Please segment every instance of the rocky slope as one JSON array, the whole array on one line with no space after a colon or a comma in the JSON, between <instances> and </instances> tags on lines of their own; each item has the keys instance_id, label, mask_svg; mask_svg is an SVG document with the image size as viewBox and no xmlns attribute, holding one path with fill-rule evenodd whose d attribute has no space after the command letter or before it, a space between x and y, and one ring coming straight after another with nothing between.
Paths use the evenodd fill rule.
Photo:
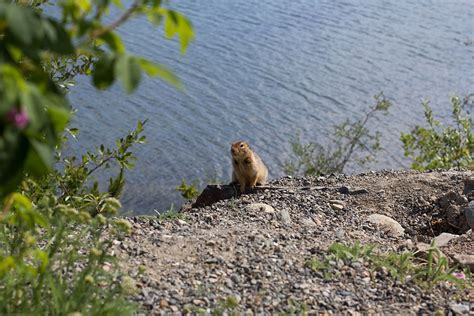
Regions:
<instances>
[{"instance_id":1,"label":"rocky slope","mask_svg":"<svg viewBox=\"0 0 474 316\"><path fill-rule=\"evenodd\" d=\"M352 245L356 242L377 245L375 252L398 251L416 251L422 242L427 243L443 232L459 235L440 248L454 264L461 254L470 261L474 252L474 235L464 219L463 208L473 196L463 193L463 180L474 173L457 171L424 173L400 171L380 171L351 176L337 175L327 177L285 178L274 181L269 185L278 188L241 196L237 199L221 201L207 207L186 209L176 218L140 217L128 218L133 226L133 234L127 239L114 242L116 255L125 259L123 268L136 280L139 291L134 299L141 304L144 314L216 313L269 314L315 312L333 314L345 312L414 314L441 311L447 314L474 314L474 291L469 281L465 289L457 289L452 282L442 281L428 288L409 279L401 282L391 277L386 269L375 269L362 260L351 262L340 260L328 261L332 272L328 275L307 265L312 258L324 259L331 244L335 242ZM384 215L396 221L388 224L379 224L385 217L372 214Z\"/></svg>"}]
</instances>

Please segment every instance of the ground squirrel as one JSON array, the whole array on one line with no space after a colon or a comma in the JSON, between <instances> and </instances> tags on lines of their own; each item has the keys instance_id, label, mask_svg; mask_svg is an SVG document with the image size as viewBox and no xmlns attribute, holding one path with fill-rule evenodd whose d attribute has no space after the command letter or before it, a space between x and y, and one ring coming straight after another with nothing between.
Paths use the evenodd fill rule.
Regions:
<instances>
[{"instance_id":1,"label":"ground squirrel","mask_svg":"<svg viewBox=\"0 0 474 316\"><path fill-rule=\"evenodd\" d=\"M232 183L239 183L241 193L244 193L247 187L253 188L257 185L264 185L267 179L268 174L268 170L267 168L261 159L250 147L246 142L239 141L232 144L230 152L231 152L233 169L232 176Z\"/></svg>"}]
</instances>

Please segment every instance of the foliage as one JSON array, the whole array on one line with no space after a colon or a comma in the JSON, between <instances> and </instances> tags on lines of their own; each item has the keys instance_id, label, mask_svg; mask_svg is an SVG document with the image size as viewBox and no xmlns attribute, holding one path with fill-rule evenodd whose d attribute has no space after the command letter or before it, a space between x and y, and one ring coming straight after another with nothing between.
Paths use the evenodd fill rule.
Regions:
<instances>
[{"instance_id":1,"label":"foliage","mask_svg":"<svg viewBox=\"0 0 474 316\"><path fill-rule=\"evenodd\" d=\"M400 253L392 252L377 254L373 245L362 245L358 242L352 245L346 245L339 243L334 243L328 250L328 254L323 257L313 257L306 261L306 266L316 272L323 273L324 279L333 279L339 277L338 266L339 261L342 265L357 262L362 263L372 270L386 271L392 278L402 282L410 280L426 288L430 288L441 282L448 281L454 284L461 289L471 280L469 274L467 280L457 278L452 274L456 271L456 267L450 267L447 258L441 255L440 251L432 245L428 250L425 258L416 257L414 252L404 252Z\"/></svg>"},{"instance_id":2,"label":"foliage","mask_svg":"<svg viewBox=\"0 0 474 316\"><path fill-rule=\"evenodd\" d=\"M239 306L237 299L233 296L229 296L224 299L217 300L217 306L210 311L210 313L207 312L206 309L200 307L192 304L186 304L184 307L184 313L191 313L195 315L214 315L212 316L230 315L235 316L239 314L235 311Z\"/></svg>"},{"instance_id":3,"label":"foliage","mask_svg":"<svg viewBox=\"0 0 474 316\"><path fill-rule=\"evenodd\" d=\"M187 184L185 179L182 179L181 185L176 187L176 190L180 192L182 197L187 200L192 200L198 197L199 193L196 181L189 185Z\"/></svg>"},{"instance_id":4,"label":"foliage","mask_svg":"<svg viewBox=\"0 0 474 316\"><path fill-rule=\"evenodd\" d=\"M98 154L88 152L79 159L57 156L58 164L63 166L61 171L52 172L37 182L31 178L25 179L21 187L22 193L12 193L0 204L3 210L0 219L0 279L4 286L0 286L0 314L66 314L78 312L83 314L130 315L138 307L126 300L127 296L134 294L133 287L134 281L118 273L114 258L109 254L113 239L122 238L131 231L131 225L126 219L109 219L110 216L116 215L121 206L118 198L118 183L122 183L125 168L130 168L135 158L130 150L132 145L143 143L143 122L138 122L137 129L117 141L117 148L112 150L99 145ZM96 172L113 163L117 164L120 168L118 175L110 180L111 185L106 192L100 192L98 182L90 180Z\"/></svg>"},{"instance_id":5,"label":"foliage","mask_svg":"<svg viewBox=\"0 0 474 316\"><path fill-rule=\"evenodd\" d=\"M348 119L340 125L334 127L333 134L335 138L333 145L325 148L324 146L318 143L310 142L306 144L302 144L298 136L291 143L293 152L297 160L290 161L286 161L282 167L283 171L289 175L303 174L304 175L317 175L335 173L342 173L348 162L355 161L359 166L375 160L375 153L381 149L379 132L373 133L366 127L370 120L376 117L379 112L386 114L391 104L389 100L381 93L375 96L376 104L368 109L364 116L354 121Z\"/></svg>"},{"instance_id":6,"label":"foliage","mask_svg":"<svg viewBox=\"0 0 474 316\"><path fill-rule=\"evenodd\" d=\"M108 1L96 1L88 0L74 1L62 0L55 2L58 9L58 20L42 12L42 6L48 0L19 1L0 2L0 198L13 191L26 173L30 176L39 177L50 171L54 160L54 151L70 118L70 108L65 93L77 74L91 75L95 88L104 89L113 84L116 80L120 80L126 92L132 93L139 84L143 72L153 77L157 76L181 89L180 81L165 67L140 57L129 54L115 30L133 15L144 14L153 25L164 25L164 33L167 38L179 37L183 54L194 35L190 22L182 14L163 6L160 0L135 0L126 10L120 0ZM104 20L112 7L122 10L122 14L109 24L105 24Z\"/></svg>"},{"instance_id":7,"label":"foliage","mask_svg":"<svg viewBox=\"0 0 474 316\"><path fill-rule=\"evenodd\" d=\"M160 222L176 220L180 219L181 220L187 221L188 219L188 217L184 213L177 211L169 210L171 211L164 212L159 214L158 217L158 221Z\"/></svg>"},{"instance_id":8,"label":"foliage","mask_svg":"<svg viewBox=\"0 0 474 316\"><path fill-rule=\"evenodd\" d=\"M433 113L428 101L423 102L424 111L427 127L416 126L409 134L401 133L401 140L403 143L404 155L412 159L411 168L416 170L443 169L468 167L474 163L474 145L473 122L469 112L464 108L472 96L471 95L462 100L458 97L451 97L453 126L445 126L433 117Z\"/></svg>"}]
</instances>

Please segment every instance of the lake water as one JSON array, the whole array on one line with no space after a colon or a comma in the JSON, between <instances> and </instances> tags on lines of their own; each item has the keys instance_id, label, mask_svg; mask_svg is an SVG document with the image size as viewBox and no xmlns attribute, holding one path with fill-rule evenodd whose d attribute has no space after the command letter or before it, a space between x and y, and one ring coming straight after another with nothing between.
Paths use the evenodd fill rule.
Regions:
<instances>
[{"instance_id":1,"label":"lake water","mask_svg":"<svg viewBox=\"0 0 474 316\"><path fill-rule=\"evenodd\" d=\"M157 79L145 78L137 92L130 96L125 95L118 84L103 93L92 90L89 78L81 78L71 95L72 102L78 110L74 124L81 130L80 143L71 144L72 152L79 153L100 143L112 145L115 139L134 127L137 120L149 118L146 129L149 144L135 149L138 159L136 168L128 174L127 185L123 198L125 209L140 214L167 209L173 203L178 206L182 201L174 189L183 178L190 180L199 179L202 186L207 179L219 178L226 183L230 178L229 143L238 140L249 141L267 164L273 179L282 175L280 166L291 154L290 139L299 132L303 141L315 141L327 145L331 126L349 118L357 118L372 101L372 96L381 91L394 102L390 113L373 122L372 129L382 131L385 150L378 155L379 162L369 168L399 168L408 166L408 161L402 158L400 134L423 122L421 99L428 98L440 118L450 117L449 97L455 94L463 95L474 92L474 0L453 0L355 1L313 0L286 1L280 0L217 0L199 1L183 0L170 3L173 7L186 14L193 23L197 36L185 56L180 55L178 42L163 39L162 32L148 25L145 19L135 19L119 28L129 51L169 66L182 80L187 93L181 93ZM348 172L361 171L349 165Z\"/></svg>"}]
</instances>

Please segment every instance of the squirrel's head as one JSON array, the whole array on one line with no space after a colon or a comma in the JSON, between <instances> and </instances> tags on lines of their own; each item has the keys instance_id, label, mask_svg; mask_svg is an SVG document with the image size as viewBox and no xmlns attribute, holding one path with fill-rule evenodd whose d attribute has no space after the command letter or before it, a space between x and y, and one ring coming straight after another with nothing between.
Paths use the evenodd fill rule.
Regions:
<instances>
[{"instance_id":1,"label":"squirrel's head","mask_svg":"<svg viewBox=\"0 0 474 316\"><path fill-rule=\"evenodd\" d=\"M250 150L250 145L249 147L248 143L241 141L237 142L236 142L231 145L231 154L233 157L237 157L246 155Z\"/></svg>"}]
</instances>

